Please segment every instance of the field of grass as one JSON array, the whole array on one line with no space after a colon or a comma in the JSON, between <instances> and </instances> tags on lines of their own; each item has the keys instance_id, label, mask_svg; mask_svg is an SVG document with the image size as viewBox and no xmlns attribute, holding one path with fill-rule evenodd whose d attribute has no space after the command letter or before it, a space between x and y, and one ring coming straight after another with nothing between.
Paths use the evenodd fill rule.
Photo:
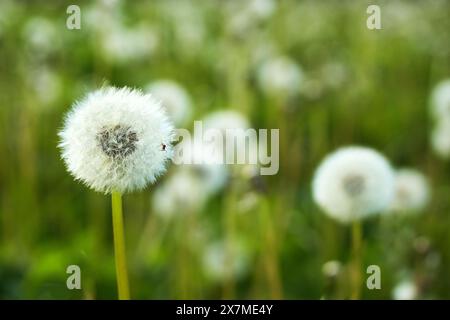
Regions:
<instances>
[{"instance_id":1,"label":"field of grass","mask_svg":"<svg viewBox=\"0 0 450 320\"><path fill-rule=\"evenodd\" d=\"M328 217L313 200L311 185L315 170L326 155L345 145L363 145L380 151L395 168L411 167L423 173L430 184L430 199L421 212L385 213L363 220L362 299L391 299L397 296L425 299L450 299L450 159L434 153L430 137L436 121L430 114L430 97L436 84L450 77L450 3L444 0L404 1L376 1L381 9L382 30L369 30L366 26L368 1L255 1L80 1L81 29L69 30L66 25L68 1L0 1L0 299L113 299L117 298L109 196L91 190L68 175L58 147L64 116L73 104L89 92L106 85L146 88L150 83L163 79L175 81L189 93L193 115L178 126L192 130L193 123L220 109L236 110L247 118L252 128L280 128L280 170L274 176L250 176L234 166L226 166L229 172L225 185L199 205L178 204L178 209L170 216L157 213L154 194L177 172L177 165L169 165L167 174L145 190L124 195L124 218L131 297L137 299L217 299L224 298L349 299L351 273L351 228ZM277 57L288 57L302 74L293 94L270 94L261 83L261 65ZM370 264L381 267L381 290L366 289L366 269ZM80 266L82 290L67 290L67 266ZM198 199L199 188L183 188L189 199Z\"/></svg>"}]
</instances>

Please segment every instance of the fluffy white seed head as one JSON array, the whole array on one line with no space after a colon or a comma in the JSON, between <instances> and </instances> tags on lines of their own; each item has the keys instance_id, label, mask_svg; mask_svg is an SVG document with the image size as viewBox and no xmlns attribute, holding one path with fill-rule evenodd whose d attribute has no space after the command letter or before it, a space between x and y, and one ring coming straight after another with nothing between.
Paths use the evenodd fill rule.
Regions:
<instances>
[{"instance_id":1,"label":"fluffy white seed head","mask_svg":"<svg viewBox=\"0 0 450 320\"><path fill-rule=\"evenodd\" d=\"M433 150L436 154L444 159L450 159L450 119L443 119L438 122L432 132L431 137L431 143Z\"/></svg>"},{"instance_id":2,"label":"fluffy white seed head","mask_svg":"<svg viewBox=\"0 0 450 320\"><path fill-rule=\"evenodd\" d=\"M411 281L407 280L403 280L403 281L397 284L392 291L392 295L393 299L398 300L413 300L417 299L418 295L418 290L416 285Z\"/></svg>"},{"instance_id":3,"label":"fluffy white seed head","mask_svg":"<svg viewBox=\"0 0 450 320\"><path fill-rule=\"evenodd\" d=\"M429 199L429 188L427 180L424 175L416 170L410 169L400 169L395 174L395 194L390 208L395 211L418 211L423 209L426 205Z\"/></svg>"},{"instance_id":4,"label":"fluffy white seed head","mask_svg":"<svg viewBox=\"0 0 450 320\"><path fill-rule=\"evenodd\" d=\"M192 103L189 95L185 89L180 85L174 81L170 80L160 80L152 83L147 86L146 91L151 93L154 97L162 101L163 106L165 107L169 116L173 121L176 126L180 126L186 123L190 119L192 111Z\"/></svg>"},{"instance_id":5,"label":"fluffy white seed head","mask_svg":"<svg viewBox=\"0 0 450 320\"><path fill-rule=\"evenodd\" d=\"M268 95L277 97L282 96L291 96L297 93L299 90L304 77L303 72L299 65L290 58L285 56L281 56L269 60L263 63L260 67L258 71L257 77L260 88Z\"/></svg>"},{"instance_id":6,"label":"fluffy white seed head","mask_svg":"<svg viewBox=\"0 0 450 320\"><path fill-rule=\"evenodd\" d=\"M108 62L121 64L147 58L157 50L159 40L156 33L151 27L143 24L130 28L128 28L121 25L115 25L112 29L108 30L101 35L99 46L104 57Z\"/></svg>"},{"instance_id":7,"label":"fluffy white seed head","mask_svg":"<svg viewBox=\"0 0 450 320\"><path fill-rule=\"evenodd\" d=\"M335 277L340 273L342 269L342 263L336 260L330 260L323 264L322 269L322 273L327 277L331 277L329 278Z\"/></svg>"},{"instance_id":8,"label":"fluffy white seed head","mask_svg":"<svg viewBox=\"0 0 450 320\"><path fill-rule=\"evenodd\" d=\"M203 265L205 272L212 280L221 281L226 280L228 275L234 278L240 278L247 272L249 263L247 253L241 242L234 241L228 249L227 244L223 242L216 242L209 245L204 252L203 261Z\"/></svg>"},{"instance_id":9,"label":"fluffy white seed head","mask_svg":"<svg viewBox=\"0 0 450 320\"><path fill-rule=\"evenodd\" d=\"M276 1L272 0L257 0L239 1L225 1L227 15L226 26L229 32L235 36L240 37L244 37L248 35L259 26L258 25L271 17L276 9Z\"/></svg>"},{"instance_id":10,"label":"fluffy white seed head","mask_svg":"<svg viewBox=\"0 0 450 320\"><path fill-rule=\"evenodd\" d=\"M313 182L313 196L316 203L331 217L343 223L348 223L354 220L361 219L371 214L385 210L391 202L392 197L394 193L394 175L390 165L386 159L376 151L369 148L353 146L340 149L325 158L316 171Z\"/></svg>"},{"instance_id":11,"label":"fluffy white seed head","mask_svg":"<svg viewBox=\"0 0 450 320\"><path fill-rule=\"evenodd\" d=\"M118 88L110 87L97 90L89 94L83 99L76 103L66 117L64 127L59 133L63 159L69 172L77 179L96 191L108 193L114 190L124 192L142 189L149 183L153 183L160 174L164 173L168 159L172 156L172 148L171 143L174 138L174 128L159 103L149 94L145 95L140 91L127 88Z\"/></svg>"},{"instance_id":12,"label":"fluffy white seed head","mask_svg":"<svg viewBox=\"0 0 450 320\"><path fill-rule=\"evenodd\" d=\"M221 111L216 111L206 116L203 121L204 130L212 129L216 129L221 130L225 132L226 129L246 129L249 127L249 123L246 117L242 114L236 111L232 110L219 110Z\"/></svg>"},{"instance_id":13,"label":"fluffy white seed head","mask_svg":"<svg viewBox=\"0 0 450 320\"><path fill-rule=\"evenodd\" d=\"M177 159L184 159L184 164L180 165L183 169L190 170L201 181L204 192L208 195L213 195L215 194L224 188L228 180L229 175L229 171L226 166L218 162L218 157L213 145L202 143L194 143L191 141L183 141L175 146L174 155L174 162L178 163Z\"/></svg>"},{"instance_id":14,"label":"fluffy white seed head","mask_svg":"<svg viewBox=\"0 0 450 320\"><path fill-rule=\"evenodd\" d=\"M206 193L203 185L201 179L191 171L183 167L181 167L162 184L155 191L153 198L153 205L154 211L162 217L166 218L170 218L178 214L185 213L194 213L201 209L205 202L206 198Z\"/></svg>"},{"instance_id":15,"label":"fluffy white seed head","mask_svg":"<svg viewBox=\"0 0 450 320\"><path fill-rule=\"evenodd\" d=\"M61 45L61 38L58 34L58 28L56 24L51 20L44 17L33 17L27 21L24 27L23 32L24 39L29 47L32 51L33 55L41 58L59 49Z\"/></svg>"},{"instance_id":16,"label":"fluffy white seed head","mask_svg":"<svg viewBox=\"0 0 450 320\"><path fill-rule=\"evenodd\" d=\"M220 158L222 155L222 160L225 161L231 158L233 154L237 154L237 152L242 152L245 150L239 150L247 147L246 144L238 143L238 141L243 141L245 138L246 131L250 126L248 119L242 114L236 111L230 110L222 110L211 113L203 119L203 126L204 134L214 136L214 131L218 131L221 133L223 140L216 139L207 145L210 149L220 151L214 154ZM226 142L231 142L231 140L235 140L235 144Z\"/></svg>"},{"instance_id":17,"label":"fluffy white seed head","mask_svg":"<svg viewBox=\"0 0 450 320\"><path fill-rule=\"evenodd\" d=\"M438 120L442 120L444 117L448 122L450 119L450 78L437 84L432 93L431 98L431 107L433 116Z\"/></svg>"}]
</instances>

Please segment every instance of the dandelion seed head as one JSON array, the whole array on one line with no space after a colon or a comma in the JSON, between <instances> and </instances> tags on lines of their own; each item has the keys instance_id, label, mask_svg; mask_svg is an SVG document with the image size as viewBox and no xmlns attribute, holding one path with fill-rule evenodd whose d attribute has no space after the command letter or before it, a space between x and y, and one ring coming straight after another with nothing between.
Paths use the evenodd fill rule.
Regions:
<instances>
[{"instance_id":1,"label":"dandelion seed head","mask_svg":"<svg viewBox=\"0 0 450 320\"><path fill-rule=\"evenodd\" d=\"M418 295L418 291L417 287L412 281L408 280L404 280L396 285L392 291L392 295L393 299L398 300L413 300L417 299Z\"/></svg>"},{"instance_id":2,"label":"dandelion seed head","mask_svg":"<svg viewBox=\"0 0 450 320\"><path fill-rule=\"evenodd\" d=\"M228 275L234 278L241 278L248 270L249 263L248 259L248 255L241 241L233 241L229 247L222 241L217 242L214 242L206 247L203 258L203 266L205 273L211 280L220 281L226 280Z\"/></svg>"},{"instance_id":3,"label":"dandelion seed head","mask_svg":"<svg viewBox=\"0 0 450 320\"><path fill-rule=\"evenodd\" d=\"M330 277L330 278L335 277L340 273L342 268L342 264L339 261L335 260L330 260L323 264L322 268L322 272L325 276Z\"/></svg>"},{"instance_id":4,"label":"dandelion seed head","mask_svg":"<svg viewBox=\"0 0 450 320\"><path fill-rule=\"evenodd\" d=\"M438 122L432 132L431 137L431 144L434 152L440 157L444 159L450 159L450 119L446 119L444 118Z\"/></svg>"},{"instance_id":5,"label":"dandelion seed head","mask_svg":"<svg viewBox=\"0 0 450 320\"><path fill-rule=\"evenodd\" d=\"M266 61L259 68L257 75L258 82L261 89L270 96L291 96L299 92L299 90L304 78L303 72L299 65L290 58L285 56L281 56Z\"/></svg>"},{"instance_id":6,"label":"dandelion seed head","mask_svg":"<svg viewBox=\"0 0 450 320\"><path fill-rule=\"evenodd\" d=\"M143 24L129 28L122 25L116 24L109 29L102 33L99 44L101 52L106 60L111 63L123 64L140 60L152 55L157 50L159 40L157 35L153 28L150 26Z\"/></svg>"},{"instance_id":7,"label":"dandelion seed head","mask_svg":"<svg viewBox=\"0 0 450 320\"><path fill-rule=\"evenodd\" d=\"M192 111L192 104L191 99L189 95L185 89L180 85L174 81L170 80L160 80L155 82L154 82L147 86L146 91L151 93L155 98L162 101L163 105L166 109L169 116L177 127L184 124L190 119Z\"/></svg>"},{"instance_id":8,"label":"dandelion seed head","mask_svg":"<svg viewBox=\"0 0 450 320\"><path fill-rule=\"evenodd\" d=\"M395 174L395 194L391 206L392 210L397 211L418 211L423 209L426 205L429 199L429 188L427 180L423 174L416 170L412 169L400 169Z\"/></svg>"},{"instance_id":9,"label":"dandelion seed head","mask_svg":"<svg viewBox=\"0 0 450 320\"><path fill-rule=\"evenodd\" d=\"M450 78L437 84L432 93L431 98L431 109L433 114L437 120L442 120L444 117L448 121L450 121Z\"/></svg>"},{"instance_id":10,"label":"dandelion seed head","mask_svg":"<svg viewBox=\"0 0 450 320\"><path fill-rule=\"evenodd\" d=\"M222 130L224 134L227 129L245 129L249 128L249 121L244 115L237 111L231 110L220 110L212 113L206 116L203 120L204 130L212 129Z\"/></svg>"},{"instance_id":11,"label":"dandelion seed head","mask_svg":"<svg viewBox=\"0 0 450 320\"><path fill-rule=\"evenodd\" d=\"M177 214L188 213L195 213L203 207L207 198L205 190L201 180L191 171L184 167L179 167L177 171L166 180L156 189L153 195L153 206L155 213L164 218L171 218Z\"/></svg>"},{"instance_id":12,"label":"dandelion seed head","mask_svg":"<svg viewBox=\"0 0 450 320\"><path fill-rule=\"evenodd\" d=\"M174 161L178 160L183 163L182 168L189 170L201 181L204 192L208 195L212 195L218 192L224 188L229 178L229 171L225 165L220 162L219 153L214 149L216 145L212 145L204 143L195 143L185 140L174 147Z\"/></svg>"},{"instance_id":13,"label":"dandelion seed head","mask_svg":"<svg viewBox=\"0 0 450 320\"><path fill-rule=\"evenodd\" d=\"M385 210L390 203L394 192L394 183L393 172L387 160L380 154L374 150L368 148L354 146L340 149L325 158L316 171L313 180L313 196L316 203L331 217L341 222L346 223L363 218L371 214Z\"/></svg>"},{"instance_id":14,"label":"dandelion seed head","mask_svg":"<svg viewBox=\"0 0 450 320\"><path fill-rule=\"evenodd\" d=\"M109 193L114 190L124 192L142 189L148 184L154 182L165 170L167 161L172 157L172 150L171 143L174 138L174 128L159 103L150 95L128 88L118 88L110 87L97 90L89 94L83 99L75 104L66 117L63 129L59 132L62 155L68 170L76 179L81 181L91 188L100 192ZM163 151L161 144L166 146Z\"/></svg>"}]
</instances>

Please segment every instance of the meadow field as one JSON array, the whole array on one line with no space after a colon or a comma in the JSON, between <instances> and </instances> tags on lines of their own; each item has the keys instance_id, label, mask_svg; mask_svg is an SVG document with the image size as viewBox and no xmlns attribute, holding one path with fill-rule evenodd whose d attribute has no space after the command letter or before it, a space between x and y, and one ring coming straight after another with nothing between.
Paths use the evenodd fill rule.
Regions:
<instances>
[{"instance_id":1,"label":"meadow field","mask_svg":"<svg viewBox=\"0 0 450 320\"><path fill-rule=\"evenodd\" d=\"M176 127L193 131L195 120L223 128L279 129L279 170L274 175L261 175L257 165L188 166L168 163L167 172L144 190L123 194L126 253L132 299L450 299L450 2L445 0L401 1L226 0L76 1L81 13L80 28L68 28L70 0L50 1L0 0L0 299L117 299L110 196L90 189L68 173L59 146L65 117L75 102L80 101L90 92L109 86L138 88L159 98ZM356 243L353 225L334 218L315 200L313 185L316 170L328 154L346 146L361 146L376 150L388 160L394 172L406 168L421 176L425 182L415 188L416 181L406 180L405 194L398 190L392 197L404 196L406 205L390 205L358 221L361 243ZM367 6L377 4L381 11L381 30L367 28ZM67 267L76 265L81 272L81 289L69 289ZM377 266L380 278L380 288L367 288L368 266ZM356 268L353 251L360 248Z\"/></svg>"}]
</instances>

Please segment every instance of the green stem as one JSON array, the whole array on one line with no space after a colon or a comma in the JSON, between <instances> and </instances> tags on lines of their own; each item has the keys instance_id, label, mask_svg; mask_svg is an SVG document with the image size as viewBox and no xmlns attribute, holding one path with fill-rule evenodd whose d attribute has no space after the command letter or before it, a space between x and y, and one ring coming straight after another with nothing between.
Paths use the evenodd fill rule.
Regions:
<instances>
[{"instance_id":1,"label":"green stem","mask_svg":"<svg viewBox=\"0 0 450 320\"><path fill-rule=\"evenodd\" d=\"M362 229L360 221L354 221L352 225L352 235L353 257L352 276L353 280L352 283L352 287L351 300L359 300L361 295L361 283L362 277L361 273L362 261Z\"/></svg>"},{"instance_id":2,"label":"green stem","mask_svg":"<svg viewBox=\"0 0 450 320\"><path fill-rule=\"evenodd\" d=\"M123 215L122 210L122 196L120 192L114 191L112 193L112 208L113 224L114 244L115 256L116 272L118 291L119 300L129 300L130 298L128 279L126 261L125 247L124 232Z\"/></svg>"},{"instance_id":3,"label":"green stem","mask_svg":"<svg viewBox=\"0 0 450 320\"><path fill-rule=\"evenodd\" d=\"M263 223L262 234L264 238L263 243L265 243L264 258L265 262L266 274L268 282L270 294L270 298L273 299L279 300L283 298L282 289L282 285L279 267L278 262L278 254L276 236L276 232L273 219L272 219L268 199L262 199L262 208L261 208Z\"/></svg>"}]
</instances>

